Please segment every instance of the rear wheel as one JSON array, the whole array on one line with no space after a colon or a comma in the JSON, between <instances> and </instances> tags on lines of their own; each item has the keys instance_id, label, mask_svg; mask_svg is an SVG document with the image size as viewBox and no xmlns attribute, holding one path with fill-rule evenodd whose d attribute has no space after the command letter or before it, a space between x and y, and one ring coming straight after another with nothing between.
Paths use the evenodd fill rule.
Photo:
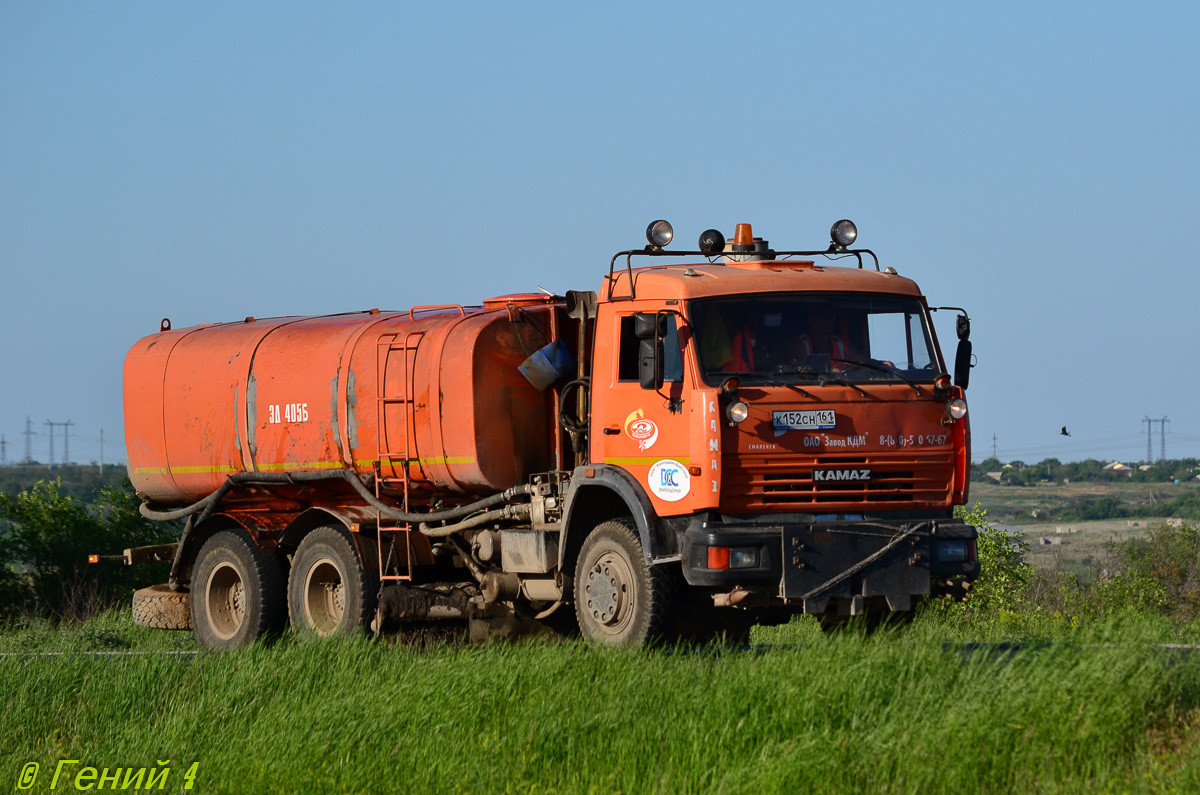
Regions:
<instances>
[{"instance_id":1,"label":"rear wheel","mask_svg":"<svg viewBox=\"0 0 1200 795\"><path fill-rule=\"evenodd\" d=\"M199 644L206 649L222 651L245 647L269 633L282 628L284 601L282 577L276 559L265 557L244 534L234 531L221 531L209 538L201 548L193 573L189 603L192 627Z\"/></svg>"},{"instance_id":2,"label":"rear wheel","mask_svg":"<svg viewBox=\"0 0 1200 795\"><path fill-rule=\"evenodd\" d=\"M598 525L584 542L578 558L574 580L575 610L581 632L589 641L610 645L643 646L669 635L673 628L675 613L673 572L663 566L650 566L646 561L635 529L626 520L613 520Z\"/></svg>"},{"instance_id":3,"label":"rear wheel","mask_svg":"<svg viewBox=\"0 0 1200 795\"><path fill-rule=\"evenodd\" d=\"M311 532L302 540L292 561L288 584L288 609L293 629L302 634L324 636L361 633L368 627L374 614L378 583L377 574L363 570L352 540L339 528L323 527Z\"/></svg>"}]
</instances>

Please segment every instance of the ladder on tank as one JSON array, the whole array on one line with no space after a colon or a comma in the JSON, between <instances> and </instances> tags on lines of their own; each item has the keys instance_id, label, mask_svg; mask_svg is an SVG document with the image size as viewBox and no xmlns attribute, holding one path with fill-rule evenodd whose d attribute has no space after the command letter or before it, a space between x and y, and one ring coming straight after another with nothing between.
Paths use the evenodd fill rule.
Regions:
<instances>
[{"instance_id":1,"label":"ladder on tank","mask_svg":"<svg viewBox=\"0 0 1200 795\"><path fill-rule=\"evenodd\" d=\"M389 484L399 484L403 493L403 512L410 512L410 465L414 458L415 408L413 371L417 348L424 335L423 331L410 332L400 341L395 336L377 341L376 383L378 387L376 429L376 456L373 464L376 499L382 499L382 489ZM376 509L377 555L380 581L409 581L413 579L413 550L411 535L415 528L408 523L385 526L385 521L391 521ZM404 450L385 450L386 407L390 405L402 405L405 429ZM392 353L403 351L403 377L404 395L386 395L384 379L387 363ZM403 534L405 573L389 574L399 534ZM392 468L399 459L402 476L383 476L383 469L385 460ZM384 533L392 534L386 561L384 555Z\"/></svg>"},{"instance_id":2,"label":"ladder on tank","mask_svg":"<svg viewBox=\"0 0 1200 795\"><path fill-rule=\"evenodd\" d=\"M414 437L416 428L414 369L417 349L425 334L424 330L410 331L399 341L395 333L377 341L376 366L377 401L376 434L376 456L373 462L376 498L381 500L383 487L389 484L399 484L403 494L403 512L411 513L410 494L412 482L428 482L413 478L410 467L415 461L420 469ZM412 533L416 529L409 523L384 527L385 517L376 509L377 555L380 581L413 580L413 556ZM385 422L386 405L403 405L405 432L404 451L385 450L384 436L387 426ZM396 396L386 395L384 377L390 353L403 350L403 387L406 394ZM403 534L406 573L388 574L388 564L396 548L399 534ZM467 317L464 307L456 304L420 306L409 309L409 321L416 322L417 312L444 310L456 310L460 317ZM384 460L394 469L397 459L401 462L401 476L383 476ZM388 549L388 561L384 557L384 533L391 533L393 537Z\"/></svg>"}]
</instances>

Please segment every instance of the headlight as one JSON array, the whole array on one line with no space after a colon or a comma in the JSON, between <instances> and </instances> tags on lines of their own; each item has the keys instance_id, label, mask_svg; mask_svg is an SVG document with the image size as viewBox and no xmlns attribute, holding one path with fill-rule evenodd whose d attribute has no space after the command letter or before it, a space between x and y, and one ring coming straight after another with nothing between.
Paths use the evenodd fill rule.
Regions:
<instances>
[{"instance_id":1,"label":"headlight","mask_svg":"<svg viewBox=\"0 0 1200 795\"><path fill-rule=\"evenodd\" d=\"M749 414L749 406L744 402L738 401L729 404L726 410L726 413L729 420L735 423L740 423L747 419Z\"/></svg>"},{"instance_id":2,"label":"headlight","mask_svg":"<svg viewBox=\"0 0 1200 795\"><path fill-rule=\"evenodd\" d=\"M733 569L744 568L757 568L759 564L757 547L735 547L730 549L729 568Z\"/></svg>"},{"instance_id":3,"label":"headlight","mask_svg":"<svg viewBox=\"0 0 1200 795\"><path fill-rule=\"evenodd\" d=\"M966 416L967 412L967 405L965 401L961 399L955 399L948 402L947 409L949 417L954 420L959 420Z\"/></svg>"},{"instance_id":4,"label":"headlight","mask_svg":"<svg viewBox=\"0 0 1200 795\"><path fill-rule=\"evenodd\" d=\"M969 553L968 542L964 540L956 540L954 541L941 541L937 543L936 550L937 559L942 562L965 562L969 560Z\"/></svg>"}]
</instances>

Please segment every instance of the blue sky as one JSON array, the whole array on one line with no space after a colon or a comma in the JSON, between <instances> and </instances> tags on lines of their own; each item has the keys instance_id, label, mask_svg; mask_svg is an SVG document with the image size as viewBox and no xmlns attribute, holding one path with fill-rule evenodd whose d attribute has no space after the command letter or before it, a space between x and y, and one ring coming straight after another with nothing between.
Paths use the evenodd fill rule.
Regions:
<instances>
[{"instance_id":1,"label":"blue sky","mask_svg":"<svg viewBox=\"0 0 1200 795\"><path fill-rule=\"evenodd\" d=\"M1200 5L1193 3L605 3L601 4L31 3L0 4L0 425L10 461L23 456L26 415L35 422L34 457L47 459L46 420L72 420L71 458L95 461L103 427L106 461L124 460L120 371L126 350L168 316L175 326L242 318L465 302L514 291L596 289L613 251L641 245L648 221L667 217L689 249L701 230L747 222L779 248L821 247L835 219L855 219L862 244L921 285L932 304L968 308L978 362L969 394L977 460L991 454L993 433L1002 459L1145 458L1144 416L1169 417L1168 456L1200 456L1196 312L1200 195ZM939 325L944 346L954 343L948 316Z\"/></svg>"}]
</instances>

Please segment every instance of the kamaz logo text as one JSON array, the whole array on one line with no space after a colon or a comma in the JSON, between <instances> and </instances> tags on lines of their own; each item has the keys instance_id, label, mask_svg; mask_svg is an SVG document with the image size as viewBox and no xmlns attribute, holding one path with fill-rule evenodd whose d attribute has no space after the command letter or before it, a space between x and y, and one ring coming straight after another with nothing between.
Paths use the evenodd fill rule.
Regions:
<instances>
[{"instance_id":1,"label":"kamaz logo text","mask_svg":"<svg viewBox=\"0 0 1200 795\"><path fill-rule=\"evenodd\" d=\"M812 475L812 481L817 482L848 481L871 481L872 469L841 469L837 470L827 469L814 469Z\"/></svg>"}]
</instances>

